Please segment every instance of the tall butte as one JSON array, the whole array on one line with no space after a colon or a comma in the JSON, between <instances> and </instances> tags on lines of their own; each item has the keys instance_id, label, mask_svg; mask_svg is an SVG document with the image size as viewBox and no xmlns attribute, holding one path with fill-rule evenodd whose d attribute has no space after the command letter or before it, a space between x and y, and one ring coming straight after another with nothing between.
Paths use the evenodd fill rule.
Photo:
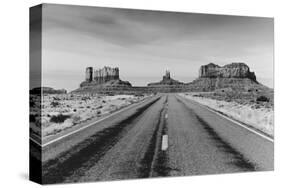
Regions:
<instances>
[{"instance_id":1,"label":"tall butte","mask_svg":"<svg viewBox=\"0 0 281 188\"><path fill-rule=\"evenodd\" d=\"M148 87L169 87L174 86L183 85L184 83L178 81L171 78L170 73L170 72L171 71L167 70L166 69L165 74L162 79L162 80L158 82L150 83L149 82Z\"/></svg>"},{"instance_id":2,"label":"tall butte","mask_svg":"<svg viewBox=\"0 0 281 188\"><path fill-rule=\"evenodd\" d=\"M210 63L206 65L201 66L199 70L199 77L191 83L187 84L192 90L199 91L212 91L218 89L224 88L228 88L242 90L247 90L253 88L262 87L262 85L257 82L255 73L250 71L250 69L245 63L237 62L229 64L222 66L222 67L213 63Z\"/></svg>"},{"instance_id":3,"label":"tall butte","mask_svg":"<svg viewBox=\"0 0 281 188\"><path fill-rule=\"evenodd\" d=\"M102 87L100 86L107 87L123 87L128 86L126 87L131 87L131 84L127 81L122 81L119 77L119 68L117 67L113 67L115 68L104 66L106 67L104 67L100 69L95 69L95 70L91 67L87 67L86 70L85 77L85 81L84 81L80 84L80 88L89 87L98 87L96 86Z\"/></svg>"}]
</instances>

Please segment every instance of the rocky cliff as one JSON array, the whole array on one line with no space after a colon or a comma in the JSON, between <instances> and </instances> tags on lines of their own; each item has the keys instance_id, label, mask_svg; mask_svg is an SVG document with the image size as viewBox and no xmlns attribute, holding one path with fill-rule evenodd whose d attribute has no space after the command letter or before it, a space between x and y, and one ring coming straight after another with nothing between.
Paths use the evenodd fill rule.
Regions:
<instances>
[{"instance_id":1,"label":"rocky cliff","mask_svg":"<svg viewBox=\"0 0 281 188\"><path fill-rule=\"evenodd\" d=\"M161 81L153 83L149 83L148 86L151 87L167 87L174 86L183 85L184 83L178 81L171 78L170 75L170 71L166 70L165 74L162 79Z\"/></svg>"},{"instance_id":2,"label":"rocky cliff","mask_svg":"<svg viewBox=\"0 0 281 188\"><path fill-rule=\"evenodd\" d=\"M213 63L209 63L209 64L201 66L199 70L199 77L191 83L187 85L193 89L191 90L210 91L222 88L229 88L243 90L250 88L259 84L256 79L255 73L250 71L250 68L244 63L234 63L228 64L222 67Z\"/></svg>"},{"instance_id":3,"label":"rocky cliff","mask_svg":"<svg viewBox=\"0 0 281 188\"><path fill-rule=\"evenodd\" d=\"M94 70L94 75L93 77L95 81L99 84L105 83L111 80L119 80L119 68L115 67L116 68L106 67L106 66L101 69Z\"/></svg>"},{"instance_id":4,"label":"rocky cliff","mask_svg":"<svg viewBox=\"0 0 281 188\"><path fill-rule=\"evenodd\" d=\"M90 82L94 81L93 80L93 68L91 67L87 67L86 70L86 76L85 81Z\"/></svg>"},{"instance_id":5,"label":"rocky cliff","mask_svg":"<svg viewBox=\"0 0 281 188\"><path fill-rule=\"evenodd\" d=\"M80 88L85 87L95 87L99 86L112 87L112 86L117 87L121 86L123 87L127 86L131 87L131 85L128 81L124 81L120 80L119 75L119 68L117 67L113 68L105 66L104 68L93 70L93 68L92 67L88 67L86 68L86 72L85 81L80 84Z\"/></svg>"},{"instance_id":6,"label":"rocky cliff","mask_svg":"<svg viewBox=\"0 0 281 188\"><path fill-rule=\"evenodd\" d=\"M175 80L171 78L170 71L166 71L162 79L158 82L148 84L147 87L134 87L127 81L122 81L119 77L119 68L104 67L100 69L95 70L91 67L86 68L85 81L80 84L80 88L74 91L77 92L86 92L105 93L109 92L113 93L132 92L185 92L202 91L213 91L219 89L226 90L224 89L229 89L238 91L261 90L266 87L256 81L256 77L254 72L251 72L249 67L244 63L233 63L221 66L211 63L204 65L199 68L199 73L198 78L193 81L189 83L185 83Z\"/></svg>"},{"instance_id":7,"label":"rocky cliff","mask_svg":"<svg viewBox=\"0 0 281 188\"><path fill-rule=\"evenodd\" d=\"M201 66L199 70L199 78L248 78L254 81L256 81L256 77L254 72L251 72L249 67L244 63L232 63L221 67L213 63L209 63L209 64Z\"/></svg>"}]
</instances>

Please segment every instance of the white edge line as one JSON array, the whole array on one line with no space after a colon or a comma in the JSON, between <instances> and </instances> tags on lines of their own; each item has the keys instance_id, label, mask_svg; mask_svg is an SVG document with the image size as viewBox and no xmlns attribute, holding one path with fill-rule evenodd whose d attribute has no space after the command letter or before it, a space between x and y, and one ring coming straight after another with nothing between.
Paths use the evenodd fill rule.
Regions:
<instances>
[{"instance_id":1,"label":"white edge line","mask_svg":"<svg viewBox=\"0 0 281 188\"><path fill-rule=\"evenodd\" d=\"M191 99L189 99L187 100L190 100L196 103L197 104L198 104L202 107L203 107L208 110L228 120L248 130L251 132L256 134L264 138L265 139L274 143L274 139L271 138L255 130L248 127L233 119L228 117L227 116L222 114L215 111L209 107L199 103L200 102L197 102ZM183 99L187 99L187 98L184 97L179 95L179 96L185 98Z\"/></svg>"},{"instance_id":2,"label":"white edge line","mask_svg":"<svg viewBox=\"0 0 281 188\"><path fill-rule=\"evenodd\" d=\"M92 123L88 125L82 127L73 131L68 133L69 134L62 135L62 136L52 140L44 144L41 144L34 140L35 139L30 138L30 140L31 140L37 144L42 147L44 147L58 141L62 139L78 132L85 129L98 123L119 113L120 113L128 109L141 104L145 102L146 100L145 98L144 100L138 103L136 103L132 105L128 106L124 108L119 111L113 113L108 116L107 116Z\"/></svg>"}]
</instances>

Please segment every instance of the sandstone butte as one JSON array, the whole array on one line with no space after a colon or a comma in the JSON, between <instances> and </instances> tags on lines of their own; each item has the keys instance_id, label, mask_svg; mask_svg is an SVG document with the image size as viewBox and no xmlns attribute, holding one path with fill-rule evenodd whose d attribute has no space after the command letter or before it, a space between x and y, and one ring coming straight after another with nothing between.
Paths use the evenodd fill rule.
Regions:
<instances>
[{"instance_id":1,"label":"sandstone butte","mask_svg":"<svg viewBox=\"0 0 281 188\"><path fill-rule=\"evenodd\" d=\"M239 63L233 63L221 66L211 63L204 65L199 68L199 73L198 78L193 81L189 83L185 83L172 79L170 75L170 71L167 70L161 81L153 83L149 83L146 87L134 87L127 81L122 81L119 77L119 68L104 67L100 69L95 70L91 67L87 67L86 70L85 80L81 83L79 88L73 92L95 92L99 93L108 92L118 93L143 92L178 92L201 91L213 91L219 89L225 88L229 88L242 91L252 89L258 90L265 89L269 89L265 86L264 86L257 81L255 73L250 71L250 68L244 63L237 62Z\"/></svg>"}]
</instances>

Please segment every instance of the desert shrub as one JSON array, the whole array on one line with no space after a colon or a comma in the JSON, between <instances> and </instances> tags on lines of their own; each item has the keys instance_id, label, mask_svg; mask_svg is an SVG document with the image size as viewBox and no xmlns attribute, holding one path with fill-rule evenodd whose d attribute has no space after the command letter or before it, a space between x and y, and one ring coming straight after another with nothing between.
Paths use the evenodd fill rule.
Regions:
<instances>
[{"instance_id":1,"label":"desert shrub","mask_svg":"<svg viewBox=\"0 0 281 188\"><path fill-rule=\"evenodd\" d=\"M90 97L82 97L81 101L82 100L85 101L90 100Z\"/></svg>"},{"instance_id":2,"label":"desert shrub","mask_svg":"<svg viewBox=\"0 0 281 188\"><path fill-rule=\"evenodd\" d=\"M256 102L252 99L249 101L252 103Z\"/></svg>"},{"instance_id":3,"label":"desert shrub","mask_svg":"<svg viewBox=\"0 0 281 188\"><path fill-rule=\"evenodd\" d=\"M144 95L142 94L136 94L133 96L138 97L144 97Z\"/></svg>"},{"instance_id":4,"label":"desert shrub","mask_svg":"<svg viewBox=\"0 0 281 188\"><path fill-rule=\"evenodd\" d=\"M55 101L52 101L50 105L53 107L56 107L60 105L60 103Z\"/></svg>"},{"instance_id":5,"label":"desert shrub","mask_svg":"<svg viewBox=\"0 0 281 188\"><path fill-rule=\"evenodd\" d=\"M74 116L73 118L73 122L76 123L78 123L81 119L81 117L79 116Z\"/></svg>"},{"instance_id":6,"label":"desert shrub","mask_svg":"<svg viewBox=\"0 0 281 188\"><path fill-rule=\"evenodd\" d=\"M264 96L260 96L255 100L258 102L269 102L270 100L270 99Z\"/></svg>"},{"instance_id":7,"label":"desert shrub","mask_svg":"<svg viewBox=\"0 0 281 188\"><path fill-rule=\"evenodd\" d=\"M192 96L197 97L203 97L203 95L201 94L195 94Z\"/></svg>"},{"instance_id":8,"label":"desert shrub","mask_svg":"<svg viewBox=\"0 0 281 188\"><path fill-rule=\"evenodd\" d=\"M50 122L57 123L63 123L66 119L70 118L70 115L66 115L61 114L57 115L53 115L50 119Z\"/></svg>"},{"instance_id":9,"label":"desert shrub","mask_svg":"<svg viewBox=\"0 0 281 188\"><path fill-rule=\"evenodd\" d=\"M114 93L110 92L106 92L105 95L110 96L114 96Z\"/></svg>"},{"instance_id":10,"label":"desert shrub","mask_svg":"<svg viewBox=\"0 0 281 188\"><path fill-rule=\"evenodd\" d=\"M232 102L232 99L230 98L226 98L225 101L228 102Z\"/></svg>"},{"instance_id":11,"label":"desert shrub","mask_svg":"<svg viewBox=\"0 0 281 188\"><path fill-rule=\"evenodd\" d=\"M99 115L101 114L101 111L98 111L96 112L98 116Z\"/></svg>"},{"instance_id":12,"label":"desert shrub","mask_svg":"<svg viewBox=\"0 0 281 188\"><path fill-rule=\"evenodd\" d=\"M96 109L100 109L104 107L101 105L97 107L96 108Z\"/></svg>"},{"instance_id":13,"label":"desert shrub","mask_svg":"<svg viewBox=\"0 0 281 188\"><path fill-rule=\"evenodd\" d=\"M78 109L73 109L74 112L78 111L76 110Z\"/></svg>"}]
</instances>

